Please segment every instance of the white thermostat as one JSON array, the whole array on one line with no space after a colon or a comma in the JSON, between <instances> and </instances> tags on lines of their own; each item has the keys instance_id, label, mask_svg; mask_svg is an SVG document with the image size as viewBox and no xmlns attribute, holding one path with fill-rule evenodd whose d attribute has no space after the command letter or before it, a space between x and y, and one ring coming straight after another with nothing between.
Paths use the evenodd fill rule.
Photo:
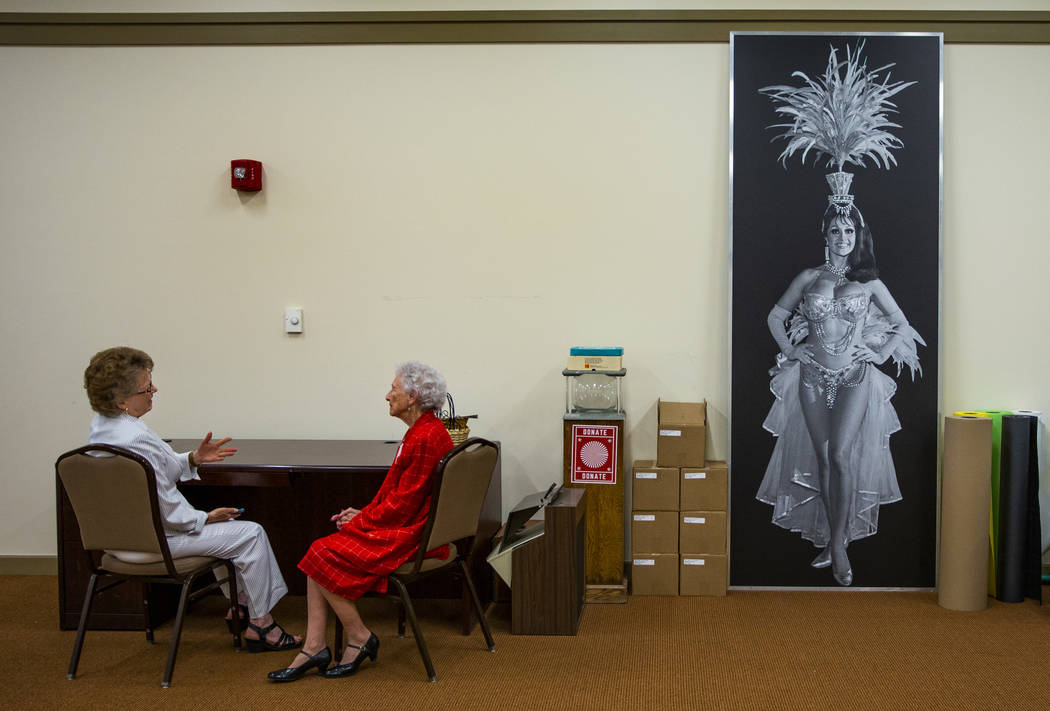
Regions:
<instances>
[{"instance_id":1,"label":"white thermostat","mask_svg":"<svg viewBox=\"0 0 1050 711\"><path fill-rule=\"evenodd\" d=\"M284 314L284 324L286 333L303 333L303 310L300 308L286 308Z\"/></svg>"}]
</instances>

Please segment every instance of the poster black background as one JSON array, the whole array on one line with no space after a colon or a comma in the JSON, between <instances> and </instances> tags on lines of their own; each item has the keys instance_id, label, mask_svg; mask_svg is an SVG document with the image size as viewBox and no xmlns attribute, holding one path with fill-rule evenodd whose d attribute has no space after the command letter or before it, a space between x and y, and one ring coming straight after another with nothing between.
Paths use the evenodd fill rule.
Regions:
<instances>
[{"instance_id":1,"label":"poster black background","mask_svg":"<svg viewBox=\"0 0 1050 711\"><path fill-rule=\"evenodd\" d=\"M774 111L774 103L757 89L772 85L801 85L791 74L798 69L814 79L823 74L833 44L841 61L862 36L869 70L893 63L891 81L918 81L892 98L899 110L891 119L903 127L891 130L905 145L893 153L898 164L890 169L845 166L854 176L852 188L856 203L871 228L881 278L927 346L919 349L922 377L912 381L907 368L898 379L892 360L880 367L899 384L893 402L903 427L890 441L903 501L881 506L878 534L850 543L849 554L855 576L854 587L933 587L935 579L935 523L936 519L939 248L940 36L735 34L733 39L732 310L731 459L731 584L737 586L836 586L829 569L812 569L809 564L818 550L808 541L771 523L772 507L754 498L776 440L761 427L772 401L767 373L779 351L766 326L766 315L794 277L805 268L819 266L824 258L820 219L827 204L826 158L801 165L799 153L788 159L786 168L777 160L787 142L771 139L784 130L767 127L784 121Z\"/></svg>"}]
</instances>

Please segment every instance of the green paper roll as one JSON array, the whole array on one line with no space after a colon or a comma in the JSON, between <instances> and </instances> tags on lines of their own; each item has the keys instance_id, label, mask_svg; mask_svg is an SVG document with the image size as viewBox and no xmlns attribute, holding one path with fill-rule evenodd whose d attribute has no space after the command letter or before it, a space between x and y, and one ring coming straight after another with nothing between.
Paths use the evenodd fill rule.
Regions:
<instances>
[{"instance_id":1,"label":"green paper roll","mask_svg":"<svg viewBox=\"0 0 1050 711\"><path fill-rule=\"evenodd\" d=\"M991 474L993 515L993 538L998 541L1000 529L999 512L1002 441L1002 418L1006 415L1013 415L1012 411L1002 410L981 410L993 421L992 458L992 470Z\"/></svg>"},{"instance_id":2,"label":"green paper roll","mask_svg":"<svg viewBox=\"0 0 1050 711\"><path fill-rule=\"evenodd\" d=\"M1002 417L1014 414L1009 410L996 410L988 409L983 411L993 421L992 462L991 482L992 488L992 504L991 543L994 559L993 577L990 581L990 593L997 596L1000 592L1001 582L999 578L999 571L1002 566L998 556L1001 545L1001 466L1002 444Z\"/></svg>"},{"instance_id":3,"label":"green paper roll","mask_svg":"<svg viewBox=\"0 0 1050 711\"><path fill-rule=\"evenodd\" d=\"M971 415L946 417L944 425L944 451L942 473L941 526L938 584L938 604L946 609L972 611L987 607L989 548L987 534L991 496L990 488L992 423L989 417Z\"/></svg>"}]
</instances>

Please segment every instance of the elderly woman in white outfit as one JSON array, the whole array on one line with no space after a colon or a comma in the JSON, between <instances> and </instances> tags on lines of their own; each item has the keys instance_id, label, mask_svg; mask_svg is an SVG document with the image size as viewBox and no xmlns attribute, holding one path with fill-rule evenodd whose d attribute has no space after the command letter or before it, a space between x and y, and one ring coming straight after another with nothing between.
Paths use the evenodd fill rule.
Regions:
<instances>
[{"instance_id":1,"label":"elderly woman in white outfit","mask_svg":"<svg viewBox=\"0 0 1050 711\"><path fill-rule=\"evenodd\" d=\"M91 423L89 442L110 444L133 451L148 460L156 473L158 500L169 547L173 557L205 555L230 559L234 564L238 578L240 614L249 618L245 638L249 652L282 651L301 647L301 637L288 634L273 620L271 609L288 592L265 532L257 522L236 521L239 509L224 507L207 512L194 509L177 488L177 482L198 479L196 468L201 463L220 461L236 452L235 448L225 446L231 438L213 441L210 431L194 452L177 453L139 418L151 410L153 397L157 390L151 382L152 358L142 351L127 347L115 347L96 353L84 373L84 384L92 408L97 413Z\"/></svg>"}]
</instances>

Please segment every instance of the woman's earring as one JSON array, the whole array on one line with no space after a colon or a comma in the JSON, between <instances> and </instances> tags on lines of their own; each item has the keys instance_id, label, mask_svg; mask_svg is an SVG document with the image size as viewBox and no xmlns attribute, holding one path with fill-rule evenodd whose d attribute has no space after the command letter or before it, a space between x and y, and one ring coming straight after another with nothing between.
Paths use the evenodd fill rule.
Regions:
<instances>
[{"instance_id":1,"label":"woman's earring","mask_svg":"<svg viewBox=\"0 0 1050 711\"><path fill-rule=\"evenodd\" d=\"M829 262L830 260L830 253L828 244L826 242L824 251L825 253L825 262Z\"/></svg>"},{"instance_id":2,"label":"woman's earring","mask_svg":"<svg viewBox=\"0 0 1050 711\"><path fill-rule=\"evenodd\" d=\"M124 413L129 415L130 414L126 405L123 409Z\"/></svg>"}]
</instances>

